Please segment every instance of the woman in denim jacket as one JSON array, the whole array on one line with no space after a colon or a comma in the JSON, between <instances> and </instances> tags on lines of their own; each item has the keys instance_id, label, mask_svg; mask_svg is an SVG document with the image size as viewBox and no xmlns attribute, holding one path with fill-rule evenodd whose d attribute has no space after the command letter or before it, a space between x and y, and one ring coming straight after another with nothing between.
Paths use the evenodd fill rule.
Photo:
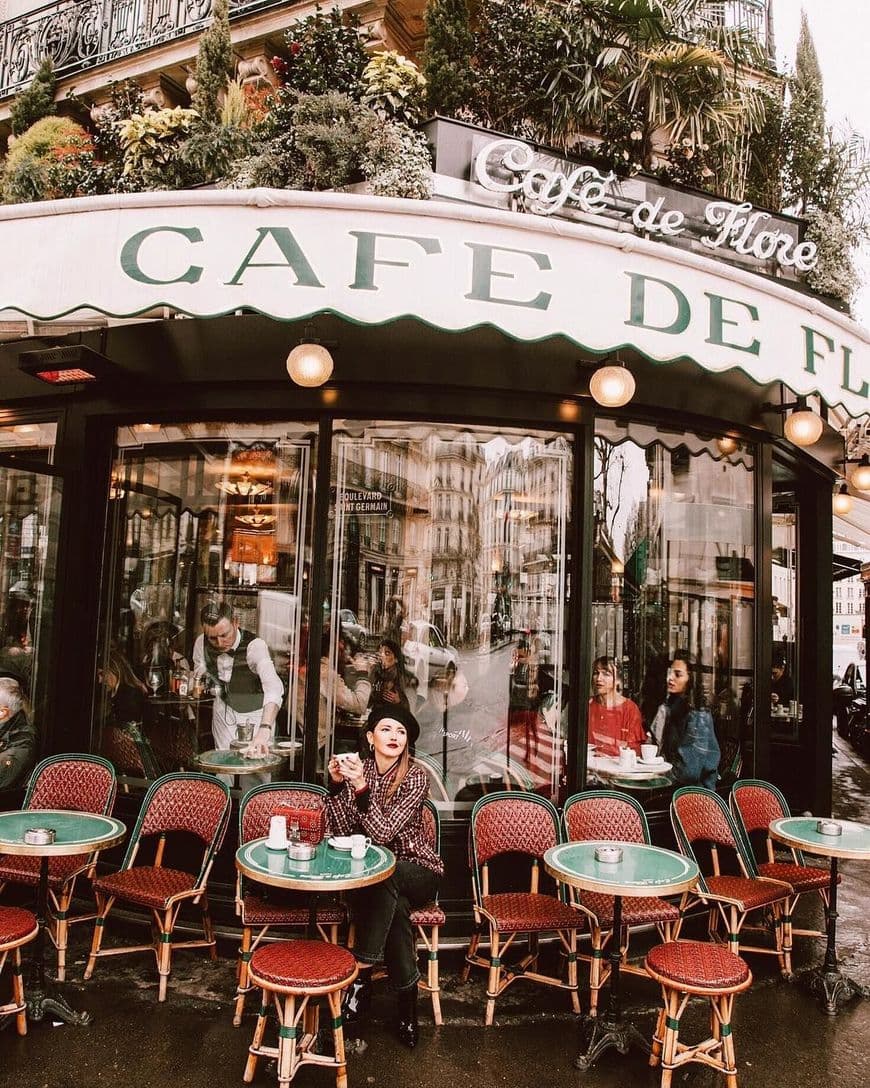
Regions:
<instances>
[{"instance_id":1,"label":"woman in denim jacket","mask_svg":"<svg viewBox=\"0 0 870 1088\"><path fill-rule=\"evenodd\" d=\"M720 754L712 717L708 709L694 706L693 689L693 669L690 654L678 650L672 658L667 674L667 696L652 724L652 731L659 745L659 751L672 765L671 776L675 785L700 785L709 789L716 789Z\"/></svg>"}]
</instances>

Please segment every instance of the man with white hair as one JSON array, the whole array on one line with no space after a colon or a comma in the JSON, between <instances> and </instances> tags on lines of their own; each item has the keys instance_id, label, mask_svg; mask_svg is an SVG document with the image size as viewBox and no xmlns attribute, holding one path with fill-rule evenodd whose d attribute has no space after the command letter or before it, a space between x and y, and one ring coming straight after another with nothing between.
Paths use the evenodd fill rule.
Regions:
<instances>
[{"instance_id":1,"label":"man with white hair","mask_svg":"<svg viewBox=\"0 0 870 1088\"><path fill-rule=\"evenodd\" d=\"M23 677L10 670L0 670L0 790L14 787L31 769L35 761L37 746L36 730L25 708L25 691Z\"/></svg>"}]
</instances>

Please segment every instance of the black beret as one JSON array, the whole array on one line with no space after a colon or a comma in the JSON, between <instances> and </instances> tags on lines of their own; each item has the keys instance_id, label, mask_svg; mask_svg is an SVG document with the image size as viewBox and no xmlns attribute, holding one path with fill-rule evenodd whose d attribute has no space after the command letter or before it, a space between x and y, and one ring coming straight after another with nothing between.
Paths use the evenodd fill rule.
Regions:
<instances>
[{"instance_id":1,"label":"black beret","mask_svg":"<svg viewBox=\"0 0 870 1088\"><path fill-rule=\"evenodd\" d=\"M414 746L419 737L420 731L420 726L416 718L409 709L400 704L393 705L381 703L372 710L365 726L365 731L373 731L378 722L388 719L397 722L405 727L407 733L409 747Z\"/></svg>"}]
</instances>

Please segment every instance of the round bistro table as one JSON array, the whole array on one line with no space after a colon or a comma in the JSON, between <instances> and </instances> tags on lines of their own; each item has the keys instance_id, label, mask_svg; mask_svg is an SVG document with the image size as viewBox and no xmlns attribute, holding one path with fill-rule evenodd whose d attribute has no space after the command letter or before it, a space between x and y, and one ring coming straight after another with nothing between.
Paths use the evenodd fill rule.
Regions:
<instances>
[{"instance_id":1,"label":"round bistro table","mask_svg":"<svg viewBox=\"0 0 870 1088\"><path fill-rule=\"evenodd\" d=\"M602 1016L586 1019L580 1052L575 1061L577 1069L588 1071L607 1049L614 1047L624 1054L635 1044L648 1053L650 1048L646 1039L633 1024L623 1018L620 1000L621 926L623 897L660 896L685 892L696 884L700 872L694 862L673 851L644 844L604 841L563 843L549 848L544 855L544 867L557 881L581 890L603 893L614 896L613 922L609 953L610 971L607 1006ZM623 852L622 861L615 863L605 863L595 860L595 849L602 846L619 847Z\"/></svg>"},{"instance_id":2,"label":"round bistro table","mask_svg":"<svg viewBox=\"0 0 870 1088\"><path fill-rule=\"evenodd\" d=\"M220 749L204 751L195 758L198 768L209 773L237 776L261 773L277 769L284 761L284 756L274 754L270 745L270 752L267 756L245 757L238 751L230 749Z\"/></svg>"},{"instance_id":3,"label":"round bistro table","mask_svg":"<svg viewBox=\"0 0 870 1088\"><path fill-rule=\"evenodd\" d=\"M812 990L819 995L826 1012L830 1015L836 1015L841 1005L857 995L866 996L866 989L850 979L839 970L836 948L837 896L838 859L870 860L870 827L849 821L836 820L842 829L841 835L823 835L817 831L818 817L783 817L770 823L769 832L771 838L787 846L830 859L830 875L826 933L827 943L824 962L811 976Z\"/></svg>"},{"instance_id":4,"label":"round bistro table","mask_svg":"<svg viewBox=\"0 0 870 1088\"><path fill-rule=\"evenodd\" d=\"M63 810L20 810L0 813L0 853L40 857L39 881L37 886L36 909L38 928L26 998L28 1019L39 1021L47 1014L57 1021L79 1025L90 1022L90 1013L74 1011L57 988L57 984L47 978L45 958L46 945L45 934L47 914L49 857L82 855L115 845L124 839L126 826L114 817ZM49 827L56 831L55 841L47 844L24 843L24 831L35 827Z\"/></svg>"},{"instance_id":5,"label":"round bistro table","mask_svg":"<svg viewBox=\"0 0 870 1088\"><path fill-rule=\"evenodd\" d=\"M632 768L627 768L620 764L618 758L609 756L596 754L587 758L587 773L591 773L606 781L611 785L622 790L645 790L658 789L674 785L668 773L672 768L672 764L663 760L655 764L644 765L640 761Z\"/></svg>"},{"instance_id":6,"label":"round bistro table","mask_svg":"<svg viewBox=\"0 0 870 1088\"><path fill-rule=\"evenodd\" d=\"M364 858L352 859L348 851L338 851L323 840L316 848L315 857L310 861L297 861L289 858L286 850L267 849L265 837L242 844L236 852L236 867L246 876L260 883L310 893L308 935L313 938L317 936L316 917L317 893L345 891L363 887L388 879L395 870L396 858L392 851L382 845L370 844Z\"/></svg>"}]
</instances>

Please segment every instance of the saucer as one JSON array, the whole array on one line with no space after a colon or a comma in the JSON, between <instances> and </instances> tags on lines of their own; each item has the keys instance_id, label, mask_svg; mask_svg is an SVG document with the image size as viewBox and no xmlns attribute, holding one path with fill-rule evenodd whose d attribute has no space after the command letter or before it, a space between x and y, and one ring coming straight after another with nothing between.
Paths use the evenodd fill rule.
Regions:
<instances>
[{"instance_id":1,"label":"saucer","mask_svg":"<svg viewBox=\"0 0 870 1088\"><path fill-rule=\"evenodd\" d=\"M267 850L277 852L283 852L287 850L287 844L281 845L271 845L268 840L264 840L264 845Z\"/></svg>"},{"instance_id":2,"label":"saucer","mask_svg":"<svg viewBox=\"0 0 870 1088\"><path fill-rule=\"evenodd\" d=\"M330 847L341 852L350 852L351 848L351 844L348 840L347 844L340 844L338 840L332 837L327 840Z\"/></svg>"},{"instance_id":3,"label":"saucer","mask_svg":"<svg viewBox=\"0 0 870 1088\"><path fill-rule=\"evenodd\" d=\"M662 765L665 761L663 756L658 756L653 759L648 759L638 758L637 763L647 767L657 767Z\"/></svg>"}]
</instances>

